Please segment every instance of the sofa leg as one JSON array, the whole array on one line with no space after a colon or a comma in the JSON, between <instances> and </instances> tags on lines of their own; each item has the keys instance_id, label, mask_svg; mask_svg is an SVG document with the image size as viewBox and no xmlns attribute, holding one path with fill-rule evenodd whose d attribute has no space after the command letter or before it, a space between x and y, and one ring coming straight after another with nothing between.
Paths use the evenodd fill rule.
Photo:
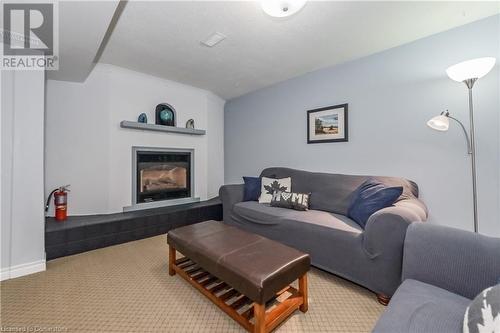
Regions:
<instances>
[{"instance_id":1,"label":"sofa leg","mask_svg":"<svg viewBox=\"0 0 500 333\"><path fill-rule=\"evenodd\" d=\"M379 303L385 306L387 306L389 304L391 297L381 294L377 294L377 299Z\"/></svg>"}]
</instances>

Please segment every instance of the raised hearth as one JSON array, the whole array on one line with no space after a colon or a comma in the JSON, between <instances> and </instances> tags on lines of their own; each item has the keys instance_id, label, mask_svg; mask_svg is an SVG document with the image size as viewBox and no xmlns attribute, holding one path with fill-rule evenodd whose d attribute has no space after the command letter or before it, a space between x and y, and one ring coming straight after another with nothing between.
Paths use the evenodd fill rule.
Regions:
<instances>
[{"instance_id":1,"label":"raised hearth","mask_svg":"<svg viewBox=\"0 0 500 333\"><path fill-rule=\"evenodd\" d=\"M143 210L112 214L83 216L71 216L64 222L58 222L52 217L46 218L45 239L45 247L47 260L83 252L99 248L167 233L171 229L208 220L222 220L222 205L219 199L215 198L207 201Z\"/></svg>"}]
</instances>

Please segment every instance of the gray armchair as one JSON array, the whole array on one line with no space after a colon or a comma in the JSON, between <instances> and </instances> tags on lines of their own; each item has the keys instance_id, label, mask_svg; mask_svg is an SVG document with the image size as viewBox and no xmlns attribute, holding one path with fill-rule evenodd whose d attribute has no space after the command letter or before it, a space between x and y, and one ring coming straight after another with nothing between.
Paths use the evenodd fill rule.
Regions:
<instances>
[{"instance_id":1,"label":"gray armchair","mask_svg":"<svg viewBox=\"0 0 500 333\"><path fill-rule=\"evenodd\" d=\"M500 239L481 235L448 227L415 223L408 228L404 246L404 252L402 276L403 282L394 295L390 302L388 307L372 331L377 333L404 332L426 332L433 333L462 332L462 325L465 312L472 299L483 290L500 282Z\"/></svg>"}]
</instances>

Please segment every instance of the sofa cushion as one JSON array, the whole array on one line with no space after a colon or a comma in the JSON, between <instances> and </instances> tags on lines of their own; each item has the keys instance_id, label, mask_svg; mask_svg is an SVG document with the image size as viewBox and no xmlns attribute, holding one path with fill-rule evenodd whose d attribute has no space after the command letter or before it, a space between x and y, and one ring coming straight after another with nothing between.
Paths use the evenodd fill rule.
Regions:
<instances>
[{"instance_id":1,"label":"sofa cushion","mask_svg":"<svg viewBox=\"0 0 500 333\"><path fill-rule=\"evenodd\" d=\"M282 219L293 220L301 222L314 224L330 228L359 234L362 230L360 226L357 223L345 216L334 214L327 212L315 210L302 211L298 211L284 208L272 207L268 204L261 204L252 201L236 203L233 208L235 213L255 223L262 224L277 224Z\"/></svg>"},{"instance_id":2,"label":"sofa cushion","mask_svg":"<svg viewBox=\"0 0 500 333\"><path fill-rule=\"evenodd\" d=\"M357 222L360 226L364 228L370 216L379 210L393 205L402 193L403 189L401 186L395 187L386 187L380 182L374 179L369 179L362 184L356 190L353 195L352 201L349 207L347 216Z\"/></svg>"},{"instance_id":3,"label":"sofa cushion","mask_svg":"<svg viewBox=\"0 0 500 333\"><path fill-rule=\"evenodd\" d=\"M463 330L464 333L472 333L491 332L500 333L500 284L495 285L497 286L487 288L480 293L474 299L467 309L464 317Z\"/></svg>"},{"instance_id":4,"label":"sofa cushion","mask_svg":"<svg viewBox=\"0 0 500 333\"><path fill-rule=\"evenodd\" d=\"M261 177L272 177L279 178L292 177L292 191L302 193L311 193L310 200L310 209L315 210L321 210L343 215L347 215L348 208L350 203L353 192L365 181L370 178L374 178L388 187L403 186L403 193L398 200L418 198L418 187L414 182L398 177L376 177L353 175L336 174L312 172L280 167L273 167L262 170Z\"/></svg>"},{"instance_id":5,"label":"sofa cushion","mask_svg":"<svg viewBox=\"0 0 500 333\"><path fill-rule=\"evenodd\" d=\"M273 193L272 199L269 206L276 207L285 208L298 210L303 211L307 211L309 208L309 194L302 193L286 192L277 191Z\"/></svg>"},{"instance_id":6,"label":"sofa cushion","mask_svg":"<svg viewBox=\"0 0 500 333\"><path fill-rule=\"evenodd\" d=\"M280 179L275 178L261 177L261 193L259 199L259 203L270 203L272 199L272 195L277 191L291 192L291 178L289 177L284 178Z\"/></svg>"},{"instance_id":7,"label":"sofa cushion","mask_svg":"<svg viewBox=\"0 0 500 333\"><path fill-rule=\"evenodd\" d=\"M372 331L378 333L403 332L426 333L434 333L462 332L463 317L470 300L466 298L437 287L416 280L406 279L401 285L393 296L386 310Z\"/></svg>"},{"instance_id":8,"label":"sofa cushion","mask_svg":"<svg viewBox=\"0 0 500 333\"><path fill-rule=\"evenodd\" d=\"M261 178L259 177L243 177L244 183L244 192L243 201L258 201L259 198L261 193Z\"/></svg>"}]
</instances>

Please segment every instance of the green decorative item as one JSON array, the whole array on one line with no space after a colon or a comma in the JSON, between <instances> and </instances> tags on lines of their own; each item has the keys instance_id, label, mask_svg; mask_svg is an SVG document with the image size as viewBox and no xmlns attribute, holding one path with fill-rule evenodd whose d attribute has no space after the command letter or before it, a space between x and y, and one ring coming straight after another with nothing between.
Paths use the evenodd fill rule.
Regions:
<instances>
[{"instance_id":1,"label":"green decorative item","mask_svg":"<svg viewBox=\"0 0 500 333\"><path fill-rule=\"evenodd\" d=\"M166 103L162 103L157 105L155 111L156 118L154 122L158 125L172 126L176 126L176 113L174 108L170 105Z\"/></svg>"}]
</instances>

